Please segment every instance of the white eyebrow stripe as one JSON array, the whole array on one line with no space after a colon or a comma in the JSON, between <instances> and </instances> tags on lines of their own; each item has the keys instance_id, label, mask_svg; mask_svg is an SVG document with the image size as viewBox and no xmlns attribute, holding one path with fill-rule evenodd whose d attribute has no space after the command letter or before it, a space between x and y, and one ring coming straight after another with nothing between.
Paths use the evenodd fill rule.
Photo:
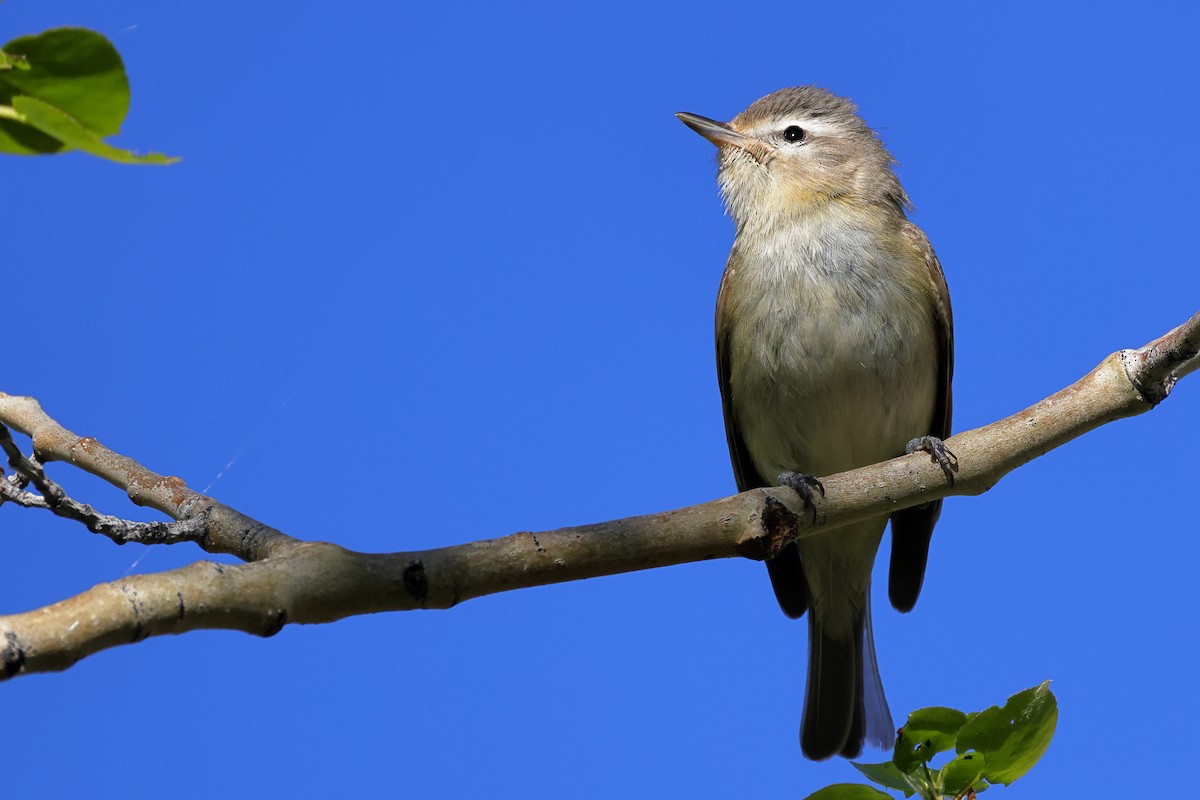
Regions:
<instances>
[{"instance_id":1,"label":"white eyebrow stripe","mask_svg":"<svg viewBox=\"0 0 1200 800\"><path fill-rule=\"evenodd\" d=\"M828 136L838 133L838 127L823 121L815 120L802 117L798 117L757 124L751 128L741 132L754 136L762 136L780 132L793 125L800 127L810 134L818 136Z\"/></svg>"}]
</instances>

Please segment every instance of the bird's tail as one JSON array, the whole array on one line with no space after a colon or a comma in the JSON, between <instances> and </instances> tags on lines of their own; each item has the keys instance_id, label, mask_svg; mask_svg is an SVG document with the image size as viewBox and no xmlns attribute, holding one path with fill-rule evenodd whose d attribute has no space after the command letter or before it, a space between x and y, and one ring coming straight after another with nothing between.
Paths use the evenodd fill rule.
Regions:
<instances>
[{"instance_id":1,"label":"bird's tail","mask_svg":"<svg viewBox=\"0 0 1200 800\"><path fill-rule=\"evenodd\" d=\"M862 613L855 619L849 636L830 636L816 613L809 613L809 664L803 716L800 734L802 752L810 759L821 760L839 754L848 758L857 757L861 752L864 742L882 749L890 748L894 743L895 731L883 688L876 659L868 594Z\"/></svg>"}]
</instances>

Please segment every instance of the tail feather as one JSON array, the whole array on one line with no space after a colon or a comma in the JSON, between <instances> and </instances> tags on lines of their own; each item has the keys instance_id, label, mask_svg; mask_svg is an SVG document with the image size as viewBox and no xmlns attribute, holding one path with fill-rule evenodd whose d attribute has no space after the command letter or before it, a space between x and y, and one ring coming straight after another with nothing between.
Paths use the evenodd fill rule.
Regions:
<instances>
[{"instance_id":1,"label":"tail feather","mask_svg":"<svg viewBox=\"0 0 1200 800\"><path fill-rule=\"evenodd\" d=\"M875 655L868 598L864 613L855 622L851 635L843 638L828 635L817 614L809 614L809 664L803 717L800 734L801 748L807 758L821 761L837 754L850 758L858 757L865 742L880 748L889 747L894 739L893 724L884 694Z\"/></svg>"},{"instance_id":2,"label":"tail feather","mask_svg":"<svg viewBox=\"0 0 1200 800\"><path fill-rule=\"evenodd\" d=\"M866 716L864 703L855 701L853 708L850 730L845 743L839 755L849 759L859 757L865 737ZM855 670L857 677L856 684L856 698L863 698L863 674L862 669Z\"/></svg>"},{"instance_id":3,"label":"tail feather","mask_svg":"<svg viewBox=\"0 0 1200 800\"><path fill-rule=\"evenodd\" d=\"M895 726L885 694L876 656L874 641L870 599L868 595L865 611L865 624L862 637L864 658L861 673L863 680L863 691L861 695L865 718L865 740L868 745L881 750L890 750L894 747L897 735Z\"/></svg>"},{"instance_id":4,"label":"tail feather","mask_svg":"<svg viewBox=\"0 0 1200 800\"><path fill-rule=\"evenodd\" d=\"M809 614L809 662L803 715L800 733L801 748L805 756L814 760L824 760L840 752L852 751L856 756L862 741L856 746L850 740L860 696L861 674L861 645L855 642L856 637L842 639L829 637L815 614Z\"/></svg>"}]
</instances>

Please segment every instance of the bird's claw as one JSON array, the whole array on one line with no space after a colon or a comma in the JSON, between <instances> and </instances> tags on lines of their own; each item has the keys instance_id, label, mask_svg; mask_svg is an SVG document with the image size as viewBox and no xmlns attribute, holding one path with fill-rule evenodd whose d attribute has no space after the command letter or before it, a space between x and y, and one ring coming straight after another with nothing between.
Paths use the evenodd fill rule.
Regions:
<instances>
[{"instance_id":1,"label":"bird's claw","mask_svg":"<svg viewBox=\"0 0 1200 800\"><path fill-rule=\"evenodd\" d=\"M825 492L822 482L814 475L787 471L780 474L777 479L778 484L793 489L800 497L805 507L810 511L814 525L817 520L817 512L813 495L814 487L823 499Z\"/></svg>"},{"instance_id":2,"label":"bird's claw","mask_svg":"<svg viewBox=\"0 0 1200 800\"><path fill-rule=\"evenodd\" d=\"M954 485L954 474L958 468L958 459L946 446L942 440L936 437L928 435L912 439L905 448L906 454L910 455L920 451L929 452L932 461L940 466L950 485Z\"/></svg>"}]
</instances>

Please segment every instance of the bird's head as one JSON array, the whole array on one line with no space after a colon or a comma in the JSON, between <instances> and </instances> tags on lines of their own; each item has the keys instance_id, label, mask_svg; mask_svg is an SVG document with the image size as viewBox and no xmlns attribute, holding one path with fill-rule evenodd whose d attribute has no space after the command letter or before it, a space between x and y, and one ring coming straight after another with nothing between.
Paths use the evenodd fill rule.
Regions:
<instances>
[{"instance_id":1,"label":"bird's head","mask_svg":"<svg viewBox=\"0 0 1200 800\"><path fill-rule=\"evenodd\" d=\"M727 123L688 113L676 114L681 121L718 147L718 180L728 211L739 226L770 226L810 214L835 203L883 205L902 212L909 202L892 168L894 161L877 136L861 119L853 102L813 85L782 89L759 99Z\"/></svg>"}]
</instances>

